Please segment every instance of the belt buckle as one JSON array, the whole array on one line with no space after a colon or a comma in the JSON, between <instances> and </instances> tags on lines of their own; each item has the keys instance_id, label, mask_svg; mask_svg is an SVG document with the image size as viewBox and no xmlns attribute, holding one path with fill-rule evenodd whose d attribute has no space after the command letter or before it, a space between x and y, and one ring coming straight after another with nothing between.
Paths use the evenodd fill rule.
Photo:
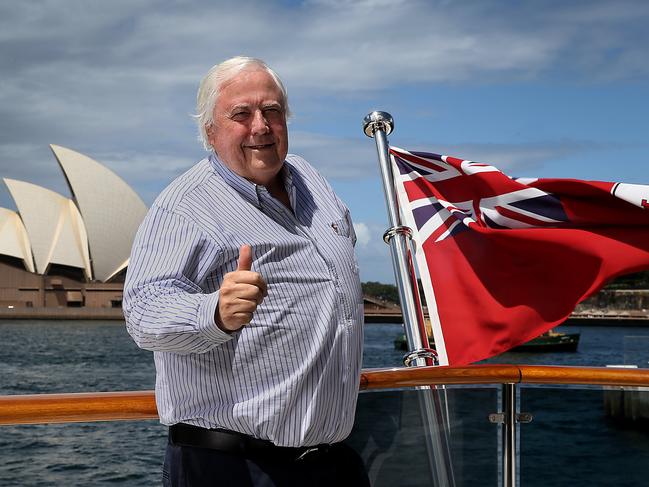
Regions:
<instances>
[{"instance_id":1,"label":"belt buckle","mask_svg":"<svg viewBox=\"0 0 649 487\"><path fill-rule=\"evenodd\" d=\"M297 462L304 459L312 454L326 453L329 448L329 444L322 444L311 447L307 447L296 459Z\"/></svg>"},{"instance_id":2,"label":"belt buckle","mask_svg":"<svg viewBox=\"0 0 649 487\"><path fill-rule=\"evenodd\" d=\"M302 460L311 453L313 452L317 452L318 451L318 447L317 446L315 447L310 447L303 451L296 459L296 461L298 461Z\"/></svg>"}]
</instances>

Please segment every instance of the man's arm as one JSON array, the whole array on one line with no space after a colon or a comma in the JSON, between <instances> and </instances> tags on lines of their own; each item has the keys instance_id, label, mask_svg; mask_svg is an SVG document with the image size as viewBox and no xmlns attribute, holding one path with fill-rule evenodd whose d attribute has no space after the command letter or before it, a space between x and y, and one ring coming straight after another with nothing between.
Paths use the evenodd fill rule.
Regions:
<instances>
[{"instance_id":1,"label":"man's arm","mask_svg":"<svg viewBox=\"0 0 649 487\"><path fill-rule=\"evenodd\" d=\"M140 347L148 350L184 353L198 353L205 352L231 339L233 335L217 327L215 317L220 295L219 291L207 293L199 284L223 262L223 252L218 243L208 236L192 222L182 216L155 205L149 212L137 234L130 259L124 291L124 312L129 333Z\"/></svg>"}]
</instances>

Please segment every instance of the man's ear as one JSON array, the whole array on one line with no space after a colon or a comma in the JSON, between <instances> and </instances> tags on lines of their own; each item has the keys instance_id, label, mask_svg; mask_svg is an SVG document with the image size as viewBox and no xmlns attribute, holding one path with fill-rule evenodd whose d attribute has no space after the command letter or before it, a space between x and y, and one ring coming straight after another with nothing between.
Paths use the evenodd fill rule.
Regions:
<instances>
[{"instance_id":1,"label":"man's ear","mask_svg":"<svg viewBox=\"0 0 649 487\"><path fill-rule=\"evenodd\" d=\"M205 132L207 137L207 141L209 145L213 145L212 144L215 134L215 129L214 124L208 124L210 125L205 125Z\"/></svg>"}]
</instances>

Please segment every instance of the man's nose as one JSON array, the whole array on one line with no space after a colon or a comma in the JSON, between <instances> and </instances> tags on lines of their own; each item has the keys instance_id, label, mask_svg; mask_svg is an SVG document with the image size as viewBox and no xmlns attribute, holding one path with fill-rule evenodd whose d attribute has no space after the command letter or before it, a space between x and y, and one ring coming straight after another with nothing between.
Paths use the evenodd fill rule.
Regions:
<instances>
[{"instance_id":1,"label":"man's nose","mask_svg":"<svg viewBox=\"0 0 649 487\"><path fill-rule=\"evenodd\" d=\"M253 134L264 134L269 132L269 124L261 110L256 110L253 117L251 129Z\"/></svg>"}]
</instances>

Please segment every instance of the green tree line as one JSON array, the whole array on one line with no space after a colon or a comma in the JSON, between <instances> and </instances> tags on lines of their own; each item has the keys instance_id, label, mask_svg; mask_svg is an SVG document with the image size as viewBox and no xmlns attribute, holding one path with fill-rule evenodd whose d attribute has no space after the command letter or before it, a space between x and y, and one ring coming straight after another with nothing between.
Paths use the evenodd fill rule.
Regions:
<instances>
[{"instance_id":1,"label":"green tree line","mask_svg":"<svg viewBox=\"0 0 649 487\"><path fill-rule=\"evenodd\" d=\"M645 271L641 272L620 276L609 283L606 287L606 289L649 289L649 271Z\"/></svg>"},{"instance_id":2,"label":"green tree line","mask_svg":"<svg viewBox=\"0 0 649 487\"><path fill-rule=\"evenodd\" d=\"M649 271L641 272L620 276L609 283L605 289L649 289ZM399 297L397 287L394 285L372 281L362 283L362 289L364 294L379 299L390 301L395 303L399 303ZM420 282L420 293L423 293Z\"/></svg>"},{"instance_id":3,"label":"green tree line","mask_svg":"<svg viewBox=\"0 0 649 487\"><path fill-rule=\"evenodd\" d=\"M395 303L399 303L399 297L397 287L391 284L385 284L373 281L362 282L362 290L364 294L379 299L389 301Z\"/></svg>"}]
</instances>

